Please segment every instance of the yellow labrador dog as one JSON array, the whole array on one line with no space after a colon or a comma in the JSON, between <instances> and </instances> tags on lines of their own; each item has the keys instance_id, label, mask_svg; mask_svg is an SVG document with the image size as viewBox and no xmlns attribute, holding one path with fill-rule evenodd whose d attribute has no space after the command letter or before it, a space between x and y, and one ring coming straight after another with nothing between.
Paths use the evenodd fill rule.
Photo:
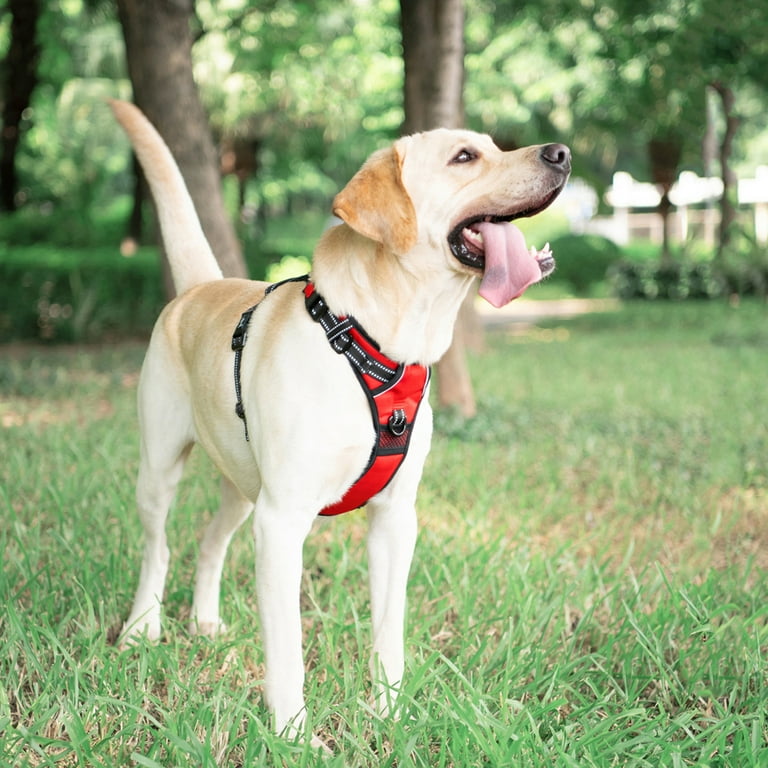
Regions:
<instances>
[{"instance_id":1,"label":"yellow labrador dog","mask_svg":"<svg viewBox=\"0 0 768 768\"><path fill-rule=\"evenodd\" d=\"M155 200L178 297L168 304L157 321L143 367L138 392L141 450L136 499L145 533L144 555L134 606L123 628L122 643L160 636L162 598L169 557L163 526L191 446L200 442L222 473L221 506L202 539L192 610L191 631L213 634L220 628L219 589L225 551L235 530L252 514L256 556L256 583L266 661L265 694L277 731L302 731L304 718L302 636L299 605L303 542L319 512L332 513L371 462L373 446L379 443L370 392L390 385L372 384L366 392L362 375L348 355L351 333L363 350L363 363L396 371L421 370L440 359L450 344L457 312L474 278L481 277L480 294L496 306L504 305L555 268L550 249L529 249L512 219L533 215L548 206L563 188L570 172L570 152L564 145L548 144L503 153L487 136L463 130L436 130L399 139L393 146L375 153L334 200L333 211L344 222L324 233L314 253L311 280L285 283L268 293L265 283L222 277L175 162L161 138L138 109L123 101L111 104L141 161ZM415 498L431 439L432 417L426 396L413 408L394 408L380 429L385 441L406 430L409 443L393 473L367 502L373 647L371 667L379 709L384 712L403 675L405 590L416 537ZM321 319L314 312L312 296L321 298ZM428 388L428 378L421 377L419 398Z\"/></svg>"}]
</instances>

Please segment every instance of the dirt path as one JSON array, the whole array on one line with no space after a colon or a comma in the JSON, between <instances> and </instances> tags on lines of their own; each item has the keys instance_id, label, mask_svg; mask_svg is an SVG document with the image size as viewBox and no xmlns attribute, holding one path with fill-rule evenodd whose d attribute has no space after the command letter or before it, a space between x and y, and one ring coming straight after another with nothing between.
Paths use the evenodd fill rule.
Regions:
<instances>
[{"instance_id":1,"label":"dirt path","mask_svg":"<svg viewBox=\"0 0 768 768\"><path fill-rule=\"evenodd\" d=\"M479 301L476 305L476 309L483 323L488 326L510 323L525 323L530 324L545 318L566 318L588 313L607 312L617 311L620 307L620 302L615 299L579 299L541 300L519 299L499 309L494 308L484 301Z\"/></svg>"}]
</instances>

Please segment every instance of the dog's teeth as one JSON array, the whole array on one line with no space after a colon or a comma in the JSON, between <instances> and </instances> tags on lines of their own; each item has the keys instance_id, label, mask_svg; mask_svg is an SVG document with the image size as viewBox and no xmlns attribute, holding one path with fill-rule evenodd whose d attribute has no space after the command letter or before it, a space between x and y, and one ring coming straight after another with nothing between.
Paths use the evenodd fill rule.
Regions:
<instances>
[{"instance_id":1,"label":"dog's teeth","mask_svg":"<svg viewBox=\"0 0 768 768\"><path fill-rule=\"evenodd\" d=\"M473 230L467 227L468 228L464 228L462 233L465 239L470 242L474 245L478 247L483 247L484 241L482 233Z\"/></svg>"}]
</instances>

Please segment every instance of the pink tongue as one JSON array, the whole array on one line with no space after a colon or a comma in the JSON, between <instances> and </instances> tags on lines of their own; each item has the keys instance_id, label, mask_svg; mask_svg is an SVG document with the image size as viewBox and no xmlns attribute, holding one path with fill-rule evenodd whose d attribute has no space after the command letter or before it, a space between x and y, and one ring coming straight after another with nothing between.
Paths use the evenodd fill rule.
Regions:
<instances>
[{"instance_id":1,"label":"pink tongue","mask_svg":"<svg viewBox=\"0 0 768 768\"><path fill-rule=\"evenodd\" d=\"M501 307L519 296L532 284L541 279L541 270L536 259L527 248L523 233L513 223L497 223L483 222L476 226L483 236L485 252L485 268L479 291L480 295L495 307Z\"/></svg>"}]
</instances>

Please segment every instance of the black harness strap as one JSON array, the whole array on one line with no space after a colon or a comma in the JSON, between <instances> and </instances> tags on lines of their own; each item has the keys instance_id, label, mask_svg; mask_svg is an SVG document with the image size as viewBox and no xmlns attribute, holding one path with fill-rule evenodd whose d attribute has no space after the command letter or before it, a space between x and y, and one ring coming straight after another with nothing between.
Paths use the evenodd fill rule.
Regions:
<instances>
[{"instance_id":1,"label":"black harness strap","mask_svg":"<svg viewBox=\"0 0 768 768\"><path fill-rule=\"evenodd\" d=\"M234 382L236 399L235 412L243 422L246 441L249 441L248 427L242 398L240 373L242 354L247 338L248 327L252 316L259 305L259 302L243 312L232 336L231 347L235 353L234 364ZM288 278L268 286L265 291L264 299L277 288L287 283L298 282L308 282L309 275Z\"/></svg>"},{"instance_id":2,"label":"black harness strap","mask_svg":"<svg viewBox=\"0 0 768 768\"><path fill-rule=\"evenodd\" d=\"M350 332L353 328L362 334L362 330L353 318L349 317L341 319L330 311L324 299L318 292L314 291L305 299L306 307L312 319L319 323L323 329L333 349L339 354L344 354L356 370L360 373L371 377L382 383L389 383L398 372L398 367L390 367L371 356L356 342Z\"/></svg>"},{"instance_id":3,"label":"black harness strap","mask_svg":"<svg viewBox=\"0 0 768 768\"><path fill-rule=\"evenodd\" d=\"M234 363L234 380L236 400L235 411L238 417L243 421L246 442L249 438L247 425L242 398L240 378L240 372L242 353L246 340L248 327L252 315L258 305L254 305L243 313L237 325L232 337L231 348L235 352Z\"/></svg>"}]
</instances>

